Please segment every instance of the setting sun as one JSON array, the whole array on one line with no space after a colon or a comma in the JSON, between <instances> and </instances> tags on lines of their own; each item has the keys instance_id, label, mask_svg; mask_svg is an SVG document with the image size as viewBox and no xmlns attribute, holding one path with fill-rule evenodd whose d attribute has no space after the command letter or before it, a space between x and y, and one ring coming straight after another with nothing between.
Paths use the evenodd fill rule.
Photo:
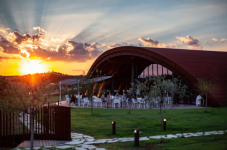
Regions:
<instances>
[{"instance_id":1,"label":"setting sun","mask_svg":"<svg viewBox=\"0 0 227 150\"><path fill-rule=\"evenodd\" d=\"M46 67L42 62L41 64L41 60L29 60L27 61L23 61L21 65L21 70L20 68L21 73L26 74L42 73L46 71L47 71L46 68Z\"/></svg>"}]
</instances>

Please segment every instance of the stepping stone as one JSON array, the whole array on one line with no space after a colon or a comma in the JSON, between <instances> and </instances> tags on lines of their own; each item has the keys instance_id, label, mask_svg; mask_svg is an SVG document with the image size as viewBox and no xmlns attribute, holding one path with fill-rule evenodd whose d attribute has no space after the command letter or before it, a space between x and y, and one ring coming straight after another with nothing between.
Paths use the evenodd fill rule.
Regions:
<instances>
[{"instance_id":1,"label":"stepping stone","mask_svg":"<svg viewBox=\"0 0 227 150\"><path fill-rule=\"evenodd\" d=\"M227 133L227 130L224 131Z\"/></svg>"},{"instance_id":2,"label":"stepping stone","mask_svg":"<svg viewBox=\"0 0 227 150\"><path fill-rule=\"evenodd\" d=\"M194 137L198 136L202 136L197 134L193 134L190 136L196 136Z\"/></svg>"},{"instance_id":3,"label":"stepping stone","mask_svg":"<svg viewBox=\"0 0 227 150\"><path fill-rule=\"evenodd\" d=\"M119 141L126 140L134 140L134 138L132 137L128 137L126 138L118 138Z\"/></svg>"},{"instance_id":4,"label":"stepping stone","mask_svg":"<svg viewBox=\"0 0 227 150\"><path fill-rule=\"evenodd\" d=\"M217 134L225 134L224 131L218 131Z\"/></svg>"},{"instance_id":5,"label":"stepping stone","mask_svg":"<svg viewBox=\"0 0 227 150\"><path fill-rule=\"evenodd\" d=\"M96 150L107 150L104 148L96 148Z\"/></svg>"},{"instance_id":6,"label":"stepping stone","mask_svg":"<svg viewBox=\"0 0 227 150\"><path fill-rule=\"evenodd\" d=\"M85 140L83 139L81 140L75 140L65 143L67 145L73 145L80 144L84 143Z\"/></svg>"},{"instance_id":7,"label":"stepping stone","mask_svg":"<svg viewBox=\"0 0 227 150\"><path fill-rule=\"evenodd\" d=\"M73 136L72 138L78 139L82 139L84 137L82 136Z\"/></svg>"},{"instance_id":8,"label":"stepping stone","mask_svg":"<svg viewBox=\"0 0 227 150\"><path fill-rule=\"evenodd\" d=\"M154 136L150 136L149 138L154 139L158 139L165 138L165 136L163 135L158 135Z\"/></svg>"},{"instance_id":9,"label":"stepping stone","mask_svg":"<svg viewBox=\"0 0 227 150\"><path fill-rule=\"evenodd\" d=\"M86 138L93 139L95 138L90 136L84 135L84 136Z\"/></svg>"},{"instance_id":10,"label":"stepping stone","mask_svg":"<svg viewBox=\"0 0 227 150\"><path fill-rule=\"evenodd\" d=\"M177 135L174 135L170 134L166 136L169 138L178 138Z\"/></svg>"},{"instance_id":11,"label":"stepping stone","mask_svg":"<svg viewBox=\"0 0 227 150\"><path fill-rule=\"evenodd\" d=\"M183 133L184 137L185 136L193 135L193 133Z\"/></svg>"},{"instance_id":12,"label":"stepping stone","mask_svg":"<svg viewBox=\"0 0 227 150\"><path fill-rule=\"evenodd\" d=\"M185 135L184 138L192 137L191 136L191 135Z\"/></svg>"},{"instance_id":13,"label":"stepping stone","mask_svg":"<svg viewBox=\"0 0 227 150\"><path fill-rule=\"evenodd\" d=\"M72 148L74 146L63 145L61 146L57 146L56 149L63 149Z\"/></svg>"},{"instance_id":14,"label":"stepping stone","mask_svg":"<svg viewBox=\"0 0 227 150\"><path fill-rule=\"evenodd\" d=\"M96 139L86 139L87 142L91 142L95 140Z\"/></svg>"},{"instance_id":15,"label":"stepping stone","mask_svg":"<svg viewBox=\"0 0 227 150\"><path fill-rule=\"evenodd\" d=\"M98 148L97 147L93 145L82 145L81 148L94 149Z\"/></svg>"},{"instance_id":16,"label":"stepping stone","mask_svg":"<svg viewBox=\"0 0 227 150\"><path fill-rule=\"evenodd\" d=\"M86 150L88 149L77 147L74 148L77 150Z\"/></svg>"},{"instance_id":17,"label":"stepping stone","mask_svg":"<svg viewBox=\"0 0 227 150\"><path fill-rule=\"evenodd\" d=\"M204 136L211 135L212 135L212 133L206 132L205 131Z\"/></svg>"},{"instance_id":18,"label":"stepping stone","mask_svg":"<svg viewBox=\"0 0 227 150\"><path fill-rule=\"evenodd\" d=\"M109 139L98 139L95 141L93 142L100 143L104 143Z\"/></svg>"},{"instance_id":19,"label":"stepping stone","mask_svg":"<svg viewBox=\"0 0 227 150\"><path fill-rule=\"evenodd\" d=\"M107 143L115 143L119 141L117 141L107 141Z\"/></svg>"},{"instance_id":20,"label":"stepping stone","mask_svg":"<svg viewBox=\"0 0 227 150\"><path fill-rule=\"evenodd\" d=\"M95 142L86 142L82 144L84 145L88 145L93 144L98 144Z\"/></svg>"},{"instance_id":21,"label":"stepping stone","mask_svg":"<svg viewBox=\"0 0 227 150\"><path fill-rule=\"evenodd\" d=\"M196 132L195 134L202 136L203 134L203 132Z\"/></svg>"},{"instance_id":22,"label":"stepping stone","mask_svg":"<svg viewBox=\"0 0 227 150\"><path fill-rule=\"evenodd\" d=\"M147 137L140 137L139 140L142 141L149 140L149 138Z\"/></svg>"},{"instance_id":23,"label":"stepping stone","mask_svg":"<svg viewBox=\"0 0 227 150\"><path fill-rule=\"evenodd\" d=\"M180 133L177 133L176 135L177 137L181 137L184 136Z\"/></svg>"}]
</instances>

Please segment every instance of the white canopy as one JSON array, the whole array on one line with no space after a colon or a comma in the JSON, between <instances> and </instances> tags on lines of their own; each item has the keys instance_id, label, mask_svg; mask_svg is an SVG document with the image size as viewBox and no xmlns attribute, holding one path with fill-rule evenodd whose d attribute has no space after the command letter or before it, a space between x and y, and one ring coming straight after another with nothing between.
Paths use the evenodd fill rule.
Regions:
<instances>
[{"instance_id":1,"label":"white canopy","mask_svg":"<svg viewBox=\"0 0 227 150\"><path fill-rule=\"evenodd\" d=\"M71 85L78 84L78 82L81 82L81 79L68 79L60 81L60 84L63 85ZM111 78L111 76L104 76L102 77L94 78L90 79L86 82L82 82L82 84L86 84L88 82L92 80L92 81L97 82Z\"/></svg>"}]
</instances>

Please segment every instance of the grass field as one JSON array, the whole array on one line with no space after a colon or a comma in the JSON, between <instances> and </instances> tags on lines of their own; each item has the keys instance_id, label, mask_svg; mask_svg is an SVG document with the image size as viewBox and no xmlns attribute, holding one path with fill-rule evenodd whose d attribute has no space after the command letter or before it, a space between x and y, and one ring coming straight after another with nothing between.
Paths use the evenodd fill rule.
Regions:
<instances>
[{"instance_id":1,"label":"grass field","mask_svg":"<svg viewBox=\"0 0 227 150\"><path fill-rule=\"evenodd\" d=\"M198 109L163 109L163 118L167 118L167 130L165 131L162 130L162 125L160 125L160 118L159 109L148 109L144 110L138 109L93 109L94 113L92 116L89 108L71 108L71 128L72 132L82 133L88 135L95 137L95 139L107 138L124 137L134 137L134 132L133 134L134 129L138 129L143 132L140 133L140 137L155 135L163 135L179 133L200 132L208 131L212 131L227 130L227 107L223 107L221 108L209 108L207 113L204 108ZM142 141L140 143L140 148L149 149L197 149L198 146L201 149L205 148L210 149L226 149L227 141L227 135L207 136L187 138L169 139ZM105 144L98 145L98 147L104 147L108 149L139 149L132 146L135 144L132 142L123 143ZM116 134L112 136L112 121L116 121Z\"/></svg>"}]
</instances>

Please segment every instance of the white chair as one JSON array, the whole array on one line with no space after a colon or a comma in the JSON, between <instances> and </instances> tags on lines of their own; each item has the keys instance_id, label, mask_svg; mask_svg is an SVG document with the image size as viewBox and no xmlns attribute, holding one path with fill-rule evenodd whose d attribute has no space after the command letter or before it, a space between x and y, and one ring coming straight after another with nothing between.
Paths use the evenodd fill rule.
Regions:
<instances>
[{"instance_id":1,"label":"white chair","mask_svg":"<svg viewBox=\"0 0 227 150\"><path fill-rule=\"evenodd\" d=\"M122 98L122 108L125 101L126 104L125 105L127 104L127 107L129 107L128 102L129 99L125 97L127 96L123 95Z\"/></svg>"},{"instance_id":2,"label":"white chair","mask_svg":"<svg viewBox=\"0 0 227 150\"><path fill-rule=\"evenodd\" d=\"M132 108L134 108L137 103L138 105L138 103L133 97L132 100Z\"/></svg>"},{"instance_id":3,"label":"white chair","mask_svg":"<svg viewBox=\"0 0 227 150\"><path fill-rule=\"evenodd\" d=\"M115 109L115 104L119 104L118 105L119 108L121 103L120 97L115 97L113 101L114 107Z\"/></svg>"},{"instance_id":4,"label":"white chair","mask_svg":"<svg viewBox=\"0 0 227 150\"><path fill-rule=\"evenodd\" d=\"M144 105L144 110L145 108L145 100L141 98L137 98L138 104L139 104L139 108L142 108L142 105Z\"/></svg>"},{"instance_id":5,"label":"white chair","mask_svg":"<svg viewBox=\"0 0 227 150\"><path fill-rule=\"evenodd\" d=\"M100 107L102 107L102 100L99 98L95 96L93 96L93 102L97 103L96 104L96 108L98 104L99 103L100 103Z\"/></svg>"},{"instance_id":6,"label":"white chair","mask_svg":"<svg viewBox=\"0 0 227 150\"><path fill-rule=\"evenodd\" d=\"M69 96L67 95L65 95L65 99L67 104L69 104L70 100Z\"/></svg>"},{"instance_id":7,"label":"white chair","mask_svg":"<svg viewBox=\"0 0 227 150\"><path fill-rule=\"evenodd\" d=\"M87 108L89 105L89 101L87 97L82 99L81 99L83 104L83 108L87 103Z\"/></svg>"},{"instance_id":8,"label":"white chair","mask_svg":"<svg viewBox=\"0 0 227 150\"><path fill-rule=\"evenodd\" d=\"M201 106L201 100L203 99L199 94L196 99L196 106Z\"/></svg>"}]
</instances>

